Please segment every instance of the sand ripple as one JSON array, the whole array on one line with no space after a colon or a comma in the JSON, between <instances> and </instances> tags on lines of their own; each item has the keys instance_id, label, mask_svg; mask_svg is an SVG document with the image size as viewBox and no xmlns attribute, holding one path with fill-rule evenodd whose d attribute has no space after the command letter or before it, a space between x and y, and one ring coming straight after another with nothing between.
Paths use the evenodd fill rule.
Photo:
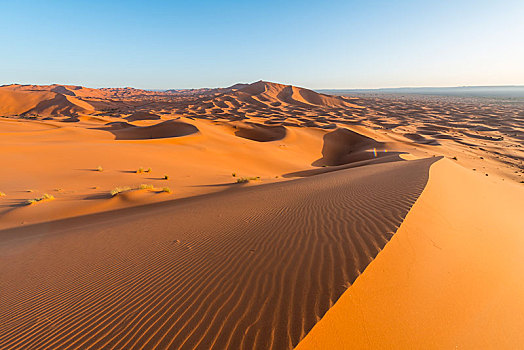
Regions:
<instances>
[{"instance_id":1,"label":"sand ripple","mask_svg":"<svg viewBox=\"0 0 524 350\"><path fill-rule=\"evenodd\" d=\"M425 186L431 159L380 164L345 170L274 184L238 189L200 197L20 228L0 232L0 258L9 269L0 272L0 349L226 349L285 349L294 347L362 272L389 240Z\"/></svg>"}]
</instances>

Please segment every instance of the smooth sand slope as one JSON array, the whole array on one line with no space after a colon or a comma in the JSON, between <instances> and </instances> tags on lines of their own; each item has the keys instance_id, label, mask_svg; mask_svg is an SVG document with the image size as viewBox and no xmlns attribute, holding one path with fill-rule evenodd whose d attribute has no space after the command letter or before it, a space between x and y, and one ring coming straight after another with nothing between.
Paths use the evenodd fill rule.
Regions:
<instances>
[{"instance_id":1,"label":"smooth sand slope","mask_svg":"<svg viewBox=\"0 0 524 350\"><path fill-rule=\"evenodd\" d=\"M3 288L0 298L0 348L71 348L94 349L107 348L238 349L285 349L294 347L364 269L389 240L426 184L429 168L436 158L372 165L275 184L239 189L201 197L27 227L0 232L0 257L7 268L0 271L0 282Z\"/></svg>"},{"instance_id":2,"label":"smooth sand slope","mask_svg":"<svg viewBox=\"0 0 524 350\"><path fill-rule=\"evenodd\" d=\"M386 247L299 345L297 349L513 349L521 348L524 341L524 239L524 191L520 186L487 180L484 176L477 176L448 160L442 160L432 165L428 184L397 232Z\"/></svg>"}]
</instances>

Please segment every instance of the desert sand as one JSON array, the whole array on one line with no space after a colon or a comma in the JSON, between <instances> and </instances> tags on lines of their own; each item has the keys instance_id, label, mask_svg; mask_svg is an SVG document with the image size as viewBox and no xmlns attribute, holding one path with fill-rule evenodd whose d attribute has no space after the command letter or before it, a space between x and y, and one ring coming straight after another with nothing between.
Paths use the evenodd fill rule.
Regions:
<instances>
[{"instance_id":1,"label":"desert sand","mask_svg":"<svg viewBox=\"0 0 524 350\"><path fill-rule=\"evenodd\" d=\"M261 81L216 89L149 91L130 88L96 89L63 85L9 85L0 87L0 157L7 166L0 174L0 286L0 349L153 349L240 349L433 348L515 348L524 340L519 332L524 326L522 270L523 205L524 105L463 98L330 96L299 87Z\"/></svg>"}]
</instances>

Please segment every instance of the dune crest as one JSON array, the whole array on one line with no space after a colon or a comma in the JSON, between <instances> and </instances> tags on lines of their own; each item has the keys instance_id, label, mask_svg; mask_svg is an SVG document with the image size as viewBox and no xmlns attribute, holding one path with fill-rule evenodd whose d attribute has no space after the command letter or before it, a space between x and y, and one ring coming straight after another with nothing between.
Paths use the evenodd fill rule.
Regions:
<instances>
[{"instance_id":1,"label":"dune crest","mask_svg":"<svg viewBox=\"0 0 524 350\"><path fill-rule=\"evenodd\" d=\"M453 348L519 348L524 341L522 330L524 325L522 296L524 292L522 276L524 272L524 227L521 221L515 220L524 210L523 198L524 192L519 185L492 182L484 177L476 175L445 159L432 165L428 184L395 235L380 254L298 346L297 350L326 348L337 349L402 348L426 348L430 349ZM494 206L501 210L493 210Z\"/></svg>"}]
</instances>

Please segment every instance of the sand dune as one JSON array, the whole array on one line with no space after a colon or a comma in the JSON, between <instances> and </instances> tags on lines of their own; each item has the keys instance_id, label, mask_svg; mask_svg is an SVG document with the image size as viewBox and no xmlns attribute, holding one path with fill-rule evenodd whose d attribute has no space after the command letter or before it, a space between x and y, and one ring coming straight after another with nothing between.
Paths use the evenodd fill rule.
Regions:
<instances>
[{"instance_id":1,"label":"sand dune","mask_svg":"<svg viewBox=\"0 0 524 350\"><path fill-rule=\"evenodd\" d=\"M314 165L340 165L375 158L378 156L385 155L385 152L379 152L384 150L384 144L376 141L373 139L344 128L341 128L323 135L324 142L322 150L323 157L314 163Z\"/></svg>"},{"instance_id":2,"label":"sand dune","mask_svg":"<svg viewBox=\"0 0 524 350\"><path fill-rule=\"evenodd\" d=\"M174 120L168 120L151 126L141 127L135 126L133 125L125 128L109 129L116 137L117 140L130 140L153 139L179 137L198 133L198 128L191 124Z\"/></svg>"},{"instance_id":3,"label":"sand dune","mask_svg":"<svg viewBox=\"0 0 524 350\"><path fill-rule=\"evenodd\" d=\"M10 269L1 271L3 290L1 297L0 348L102 348L106 347L127 348L270 348L281 349L295 346L385 245L424 187L432 159L415 161L404 161L337 172L283 183L227 192L158 206L145 207L88 217L83 217L0 232L0 255Z\"/></svg>"},{"instance_id":4,"label":"sand dune","mask_svg":"<svg viewBox=\"0 0 524 350\"><path fill-rule=\"evenodd\" d=\"M331 107L347 106L348 102L347 99L340 97L321 94L308 89L300 88L293 86L261 81L259 81L241 88L235 94L242 99L244 93L253 96L264 101L269 101L273 102L278 101L293 105L297 105L303 107L307 107L311 105L317 105Z\"/></svg>"},{"instance_id":5,"label":"sand dune","mask_svg":"<svg viewBox=\"0 0 524 350\"><path fill-rule=\"evenodd\" d=\"M75 113L86 112L94 109L89 104L69 96L58 94L52 92L36 91L15 91L4 88L0 88L0 113L4 115L37 115L46 116L55 115L69 116Z\"/></svg>"},{"instance_id":6,"label":"sand dune","mask_svg":"<svg viewBox=\"0 0 524 350\"><path fill-rule=\"evenodd\" d=\"M253 123L234 123L233 126L236 129L235 134L237 136L255 141L264 142L280 140L286 136L287 130L284 126L269 126L261 124Z\"/></svg>"},{"instance_id":7,"label":"sand dune","mask_svg":"<svg viewBox=\"0 0 524 350\"><path fill-rule=\"evenodd\" d=\"M422 348L431 349L454 348L497 348L518 349L524 340L522 329L524 325L522 296L524 292L522 278L524 263L523 239L524 227L521 220L515 220L524 210L524 192L520 186L487 180L484 176L475 175L448 160L442 160L431 166L429 183L391 241L353 286L348 289L334 306L296 349L317 349Z\"/></svg>"}]
</instances>

